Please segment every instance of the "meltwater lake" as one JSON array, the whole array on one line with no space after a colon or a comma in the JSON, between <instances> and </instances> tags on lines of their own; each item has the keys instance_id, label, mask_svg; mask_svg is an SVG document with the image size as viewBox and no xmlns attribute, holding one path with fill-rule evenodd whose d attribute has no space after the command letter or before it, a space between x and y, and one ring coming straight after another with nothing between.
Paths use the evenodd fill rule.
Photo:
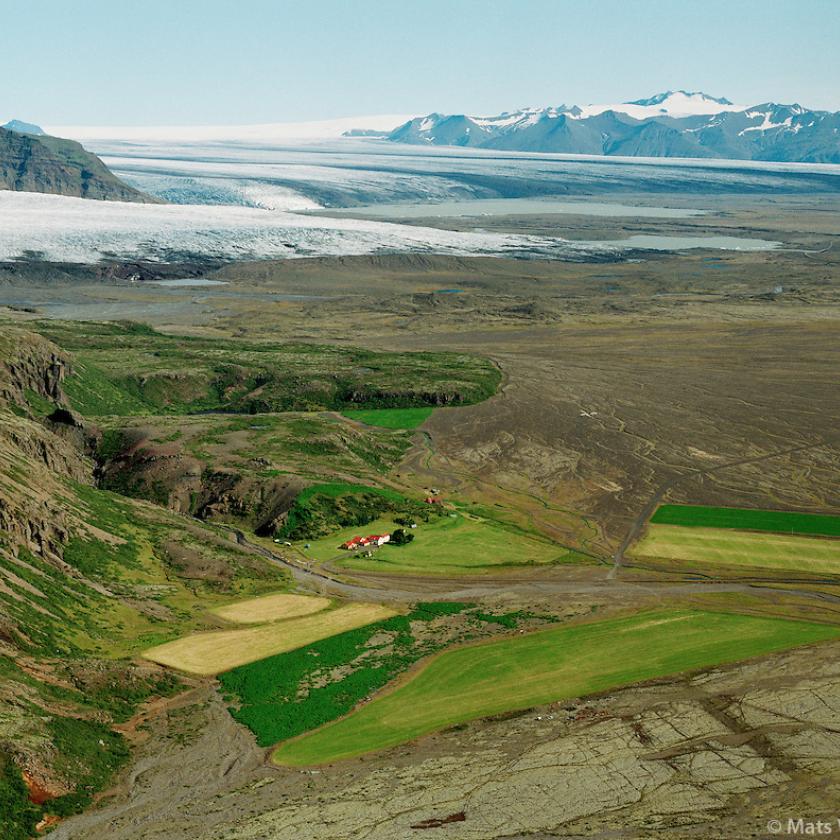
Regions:
<instances>
[{"instance_id":1,"label":"meltwater lake","mask_svg":"<svg viewBox=\"0 0 840 840\"><path fill-rule=\"evenodd\" d=\"M322 211L338 215L356 215L367 217L409 219L445 217L449 218L512 215L564 214L619 218L631 217L646 218L689 218L705 215L706 211L695 209L607 203L582 199L575 201L547 198L507 198L425 203L387 203Z\"/></svg>"}]
</instances>

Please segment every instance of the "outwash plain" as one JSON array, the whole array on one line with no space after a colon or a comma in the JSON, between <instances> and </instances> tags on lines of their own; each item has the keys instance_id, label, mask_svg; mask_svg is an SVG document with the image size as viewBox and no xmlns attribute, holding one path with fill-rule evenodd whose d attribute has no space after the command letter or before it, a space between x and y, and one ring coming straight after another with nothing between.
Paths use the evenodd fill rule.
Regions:
<instances>
[{"instance_id":1,"label":"outwash plain","mask_svg":"<svg viewBox=\"0 0 840 840\"><path fill-rule=\"evenodd\" d=\"M0 741L17 749L42 818L58 840L445 838L765 838L770 819L834 819L840 798L840 538L831 532L801 535L746 521L736 529L650 522L660 505L708 506L840 516L840 193L823 191L619 193L620 203L704 210L687 218L616 217L552 212L386 219L399 224L586 241L647 237L733 236L779 243L770 250L630 250L574 261L406 253L232 262L186 255L166 263L113 259L91 265L20 260L0 264L0 499L4 681L0 701ZM223 658L230 652L201 640L267 638L260 657L232 655L220 669L154 655L162 649ZM338 548L345 539L400 530L413 539L364 552ZM118 707L98 702L104 687L131 679ZM44 591L70 615L43 613ZM158 285L186 278L217 281L218 285ZM309 609L280 593L319 597Z\"/></svg>"}]
</instances>

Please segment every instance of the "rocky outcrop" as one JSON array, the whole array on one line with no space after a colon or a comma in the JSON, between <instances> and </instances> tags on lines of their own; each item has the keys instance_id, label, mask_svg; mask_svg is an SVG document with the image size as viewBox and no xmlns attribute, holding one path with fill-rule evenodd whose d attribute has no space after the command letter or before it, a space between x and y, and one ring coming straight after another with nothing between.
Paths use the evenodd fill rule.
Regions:
<instances>
[{"instance_id":1,"label":"rocky outcrop","mask_svg":"<svg viewBox=\"0 0 840 840\"><path fill-rule=\"evenodd\" d=\"M66 442L54 436L39 423L13 415L0 406L0 529L3 539L0 551L9 551L15 556L21 547L49 560L60 561L70 530L70 514L62 501L63 487L58 476L64 476L80 482L90 482L92 478L92 465Z\"/></svg>"},{"instance_id":2,"label":"rocky outcrop","mask_svg":"<svg viewBox=\"0 0 840 840\"><path fill-rule=\"evenodd\" d=\"M206 472L202 479L202 488L194 503L194 514L203 519L237 520L248 523L257 535L272 535L284 521L296 497L305 486L305 482L295 476L285 476L268 479L263 479L253 476L244 476L234 471L219 470Z\"/></svg>"},{"instance_id":3,"label":"rocky outcrop","mask_svg":"<svg viewBox=\"0 0 840 840\"><path fill-rule=\"evenodd\" d=\"M70 370L69 358L51 342L33 333L23 330L4 327L3 335L0 339L0 400L22 405L27 401L26 392L30 391L54 403L60 403L64 400L60 385Z\"/></svg>"}]
</instances>

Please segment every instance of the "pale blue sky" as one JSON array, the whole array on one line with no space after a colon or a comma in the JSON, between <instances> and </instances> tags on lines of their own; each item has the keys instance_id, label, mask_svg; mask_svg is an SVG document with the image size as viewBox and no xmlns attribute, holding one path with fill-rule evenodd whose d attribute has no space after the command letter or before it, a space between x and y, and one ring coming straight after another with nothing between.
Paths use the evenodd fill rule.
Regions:
<instances>
[{"instance_id":1,"label":"pale blue sky","mask_svg":"<svg viewBox=\"0 0 840 840\"><path fill-rule=\"evenodd\" d=\"M0 115L49 124L142 124L267 122L388 113L465 112L485 115L524 105L625 101L673 88L697 89L747 105L772 100L840 111L840 0L447 0L88 0L0 0L4 32L0 56L3 84L0 94Z\"/></svg>"}]
</instances>

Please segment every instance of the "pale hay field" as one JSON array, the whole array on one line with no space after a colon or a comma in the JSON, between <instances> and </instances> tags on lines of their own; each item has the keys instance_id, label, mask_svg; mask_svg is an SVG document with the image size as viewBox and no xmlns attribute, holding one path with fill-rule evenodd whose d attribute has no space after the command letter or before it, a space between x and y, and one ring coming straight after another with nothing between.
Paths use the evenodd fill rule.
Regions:
<instances>
[{"instance_id":1,"label":"pale hay field","mask_svg":"<svg viewBox=\"0 0 840 840\"><path fill-rule=\"evenodd\" d=\"M819 573L840 573L840 540L834 539L720 529L652 524L644 537L631 553L635 556L665 558L705 564L749 567Z\"/></svg>"},{"instance_id":2,"label":"pale hay field","mask_svg":"<svg viewBox=\"0 0 840 840\"><path fill-rule=\"evenodd\" d=\"M324 597L281 593L277 593L234 603L212 610L213 614L232 622L240 624L257 624L309 615L322 610L330 605L330 600Z\"/></svg>"},{"instance_id":3,"label":"pale hay field","mask_svg":"<svg viewBox=\"0 0 840 840\"><path fill-rule=\"evenodd\" d=\"M333 635L393 616L395 611L377 604L352 603L334 610L326 610L316 614L239 629L199 633L154 647L144 652L143 658L199 676L211 676L266 657L292 650Z\"/></svg>"}]
</instances>

